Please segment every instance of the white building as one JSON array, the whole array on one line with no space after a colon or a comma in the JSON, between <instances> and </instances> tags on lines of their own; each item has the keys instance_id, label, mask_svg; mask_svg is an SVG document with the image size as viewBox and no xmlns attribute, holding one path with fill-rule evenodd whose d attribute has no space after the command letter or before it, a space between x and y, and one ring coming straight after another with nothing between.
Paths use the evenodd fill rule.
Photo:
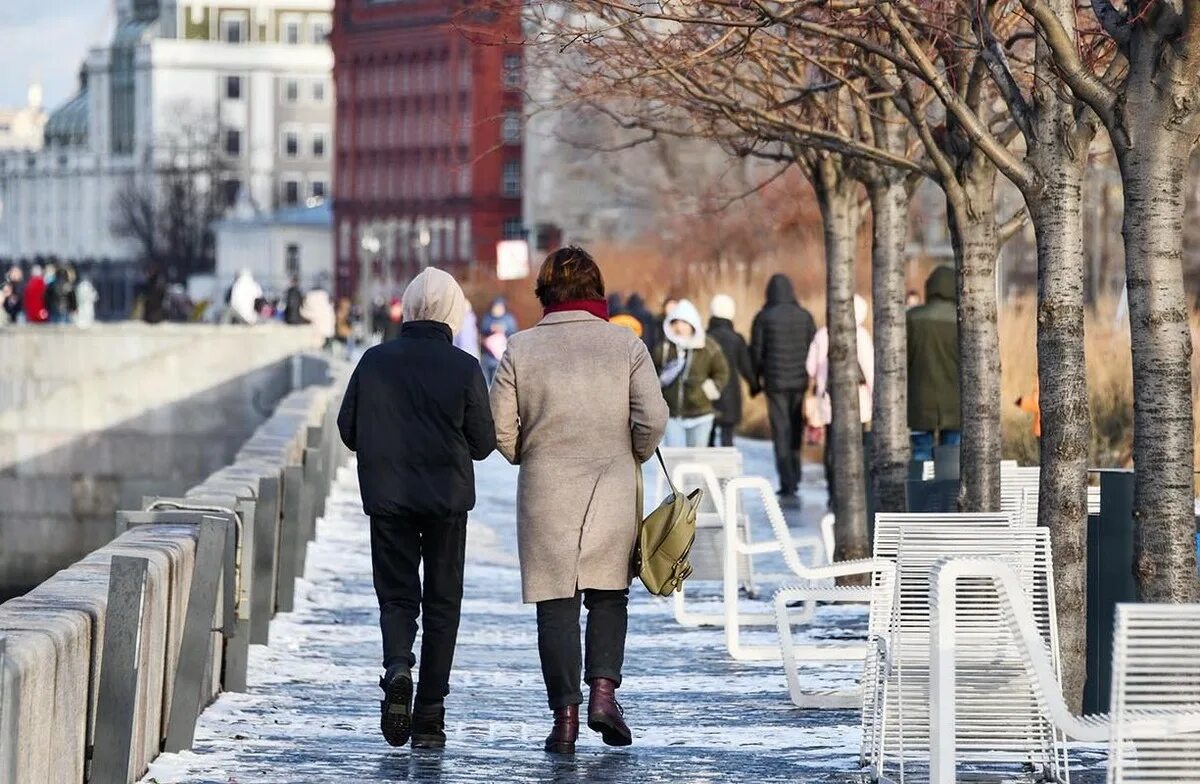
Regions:
<instances>
[{"instance_id":1,"label":"white building","mask_svg":"<svg viewBox=\"0 0 1200 784\"><path fill-rule=\"evenodd\" d=\"M131 182L144 183L169 159L184 133L215 140L223 160L221 186L230 205L242 189L259 209L268 210L328 195L332 155L332 56L325 39L330 29L332 0L195 0L114 0L116 24L109 44L89 51L80 71L80 92L52 112L44 128L45 146L36 153L0 153L0 258L136 259L139 247L113 232L114 203Z\"/></svg>"},{"instance_id":2,"label":"white building","mask_svg":"<svg viewBox=\"0 0 1200 784\"><path fill-rule=\"evenodd\" d=\"M43 131L47 116L42 105L42 89L40 84L34 83L29 86L27 93L27 106L15 108L0 108L0 150L37 150L43 145Z\"/></svg>"},{"instance_id":3,"label":"white building","mask_svg":"<svg viewBox=\"0 0 1200 784\"><path fill-rule=\"evenodd\" d=\"M227 218L216 224L216 262L215 285L222 292L242 269L248 270L267 293L281 294L286 290L292 277L297 277L303 290L319 287L331 290L333 279L332 211L329 202L312 199L310 205L282 208L271 213L258 213L242 199Z\"/></svg>"}]
</instances>

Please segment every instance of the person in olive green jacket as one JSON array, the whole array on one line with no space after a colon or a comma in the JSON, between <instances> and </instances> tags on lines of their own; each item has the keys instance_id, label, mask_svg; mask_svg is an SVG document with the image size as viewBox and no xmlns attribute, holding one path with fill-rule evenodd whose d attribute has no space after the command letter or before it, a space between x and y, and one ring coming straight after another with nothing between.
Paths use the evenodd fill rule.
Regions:
<instances>
[{"instance_id":1,"label":"person in olive green jacket","mask_svg":"<svg viewBox=\"0 0 1200 784\"><path fill-rule=\"evenodd\" d=\"M912 459L917 461L932 460L935 442L942 444L960 444L961 412L959 378L959 350L958 343L956 273L951 266L938 266L927 279L925 304L910 309L906 314L908 389L908 420L912 444Z\"/></svg>"},{"instance_id":2,"label":"person in olive green jacket","mask_svg":"<svg viewBox=\"0 0 1200 784\"><path fill-rule=\"evenodd\" d=\"M668 314L664 322L665 339L655 347L653 357L670 415L663 444L667 446L690 447L707 447L715 419L714 402L718 399L729 378L730 371L720 345L706 336L700 314L689 300L681 300Z\"/></svg>"}]
</instances>

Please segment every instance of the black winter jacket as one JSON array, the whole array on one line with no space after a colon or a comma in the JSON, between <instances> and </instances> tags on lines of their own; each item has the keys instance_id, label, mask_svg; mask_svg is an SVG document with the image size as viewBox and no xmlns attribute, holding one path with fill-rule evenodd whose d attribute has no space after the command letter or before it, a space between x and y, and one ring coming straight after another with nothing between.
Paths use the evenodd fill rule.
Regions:
<instances>
[{"instance_id":1,"label":"black winter jacket","mask_svg":"<svg viewBox=\"0 0 1200 784\"><path fill-rule=\"evenodd\" d=\"M722 391L721 397L714 403L717 424L737 426L742 418L742 391L740 377L745 379L750 386L752 394L758 394L748 347L741 335L735 331L733 323L727 319L712 317L709 323L707 335L720 345L730 369L729 377Z\"/></svg>"},{"instance_id":2,"label":"black winter jacket","mask_svg":"<svg viewBox=\"0 0 1200 784\"><path fill-rule=\"evenodd\" d=\"M465 513L474 507L476 500L472 459L480 461L492 452L497 442L485 383L478 361L452 345L451 329L441 322L422 321L405 323L399 339L370 348L360 360L349 382L337 422L344 445L356 452L364 513L373 516L417 515L439 517Z\"/></svg>"},{"instance_id":3,"label":"black winter jacket","mask_svg":"<svg viewBox=\"0 0 1200 784\"><path fill-rule=\"evenodd\" d=\"M816 332L815 323L810 313L798 304L789 277L777 273L769 281L766 293L766 304L753 321L750 351L757 385L768 392L803 391L808 386L808 377L805 365L810 344Z\"/></svg>"}]
</instances>

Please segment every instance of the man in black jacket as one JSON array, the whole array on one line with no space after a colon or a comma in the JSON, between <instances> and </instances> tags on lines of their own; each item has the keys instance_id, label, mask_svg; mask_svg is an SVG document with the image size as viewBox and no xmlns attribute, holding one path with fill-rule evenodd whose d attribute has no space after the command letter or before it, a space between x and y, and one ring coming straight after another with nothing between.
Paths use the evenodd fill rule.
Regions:
<instances>
[{"instance_id":1,"label":"man in black jacket","mask_svg":"<svg viewBox=\"0 0 1200 784\"><path fill-rule=\"evenodd\" d=\"M779 495L786 500L796 497L801 474L799 454L803 432L803 401L808 382L805 360L816 329L812 315L797 303L791 280L785 274L775 274L769 281L766 292L766 303L753 322L750 348L756 385L766 391L769 417L780 484Z\"/></svg>"},{"instance_id":2,"label":"man in black jacket","mask_svg":"<svg viewBox=\"0 0 1200 784\"><path fill-rule=\"evenodd\" d=\"M482 460L494 450L496 441L485 382L478 361L452 345L454 331L461 326L466 298L450 274L430 267L416 277L405 292L403 303L406 320L399 338L372 348L362 357L349 382L337 421L343 442L356 453L364 512L370 516L374 582L379 604L386 673L380 683L383 693L381 727L387 743L403 746L411 735L414 748L441 748L445 745L443 700L448 691L462 598L467 514L476 503L472 460ZM420 678L413 707L413 649L419 615L424 615ZM424 586L417 569L424 563Z\"/></svg>"}]
</instances>

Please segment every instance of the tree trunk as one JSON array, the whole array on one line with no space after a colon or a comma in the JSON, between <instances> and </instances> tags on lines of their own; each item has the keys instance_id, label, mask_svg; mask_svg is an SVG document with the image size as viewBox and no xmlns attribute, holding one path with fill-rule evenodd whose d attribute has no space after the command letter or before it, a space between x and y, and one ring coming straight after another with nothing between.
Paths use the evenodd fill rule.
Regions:
<instances>
[{"instance_id":1,"label":"tree trunk","mask_svg":"<svg viewBox=\"0 0 1200 784\"><path fill-rule=\"evenodd\" d=\"M822 216L827 276L827 323L829 344L827 385L832 404L832 423L826 448L833 450L832 464L836 491L833 496L836 531L835 554L837 561L869 556L862 446L862 430L858 397L859 373L856 348L857 332L854 311L854 259L858 221L857 182L847 176L841 158L830 154L818 154L810 167L810 174Z\"/></svg>"},{"instance_id":2,"label":"tree trunk","mask_svg":"<svg viewBox=\"0 0 1200 784\"><path fill-rule=\"evenodd\" d=\"M1038 280L1037 353L1041 428L1038 521L1051 532L1064 695L1075 711L1081 709L1086 670L1087 507L1086 503L1087 463L1091 436L1084 338L1085 286L1088 268L1083 239L1083 171L1094 130L1087 122L1075 122L1073 103L1062 99L1051 54L1040 38L1036 45L1038 77L1034 91L1033 138L1028 140L1028 160L1040 177L1025 196L1036 236ZM1053 0L1063 18L1074 19L1073 0Z\"/></svg>"},{"instance_id":3,"label":"tree trunk","mask_svg":"<svg viewBox=\"0 0 1200 784\"><path fill-rule=\"evenodd\" d=\"M1125 116L1134 144L1115 143L1124 186L1124 237L1133 366L1134 399L1135 529L1135 572L1142 601L1195 602L1197 589L1194 519L1194 474L1193 417L1190 361L1192 346L1182 275L1182 239L1186 176L1192 139L1175 131L1163 106L1135 108L1132 99Z\"/></svg>"},{"instance_id":4,"label":"tree trunk","mask_svg":"<svg viewBox=\"0 0 1200 784\"><path fill-rule=\"evenodd\" d=\"M884 175L868 185L872 214L872 275L874 370L871 467L876 512L903 512L906 507L906 481L911 453L910 436L907 421L907 342L905 312L905 246L907 231L909 191L902 178Z\"/></svg>"},{"instance_id":5,"label":"tree trunk","mask_svg":"<svg viewBox=\"0 0 1200 784\"><path fill-rule=\"evenodd\" d=\"M995 264L998 252L994 200L995 167L975 150L959 167L959 179L947 189L947 210L957 266L958 328L962 430L959 507L963 512L999 511L999 466L1001 455L1000 410L1000 368L995 281Z\"/></svg>"}]
</instances>

